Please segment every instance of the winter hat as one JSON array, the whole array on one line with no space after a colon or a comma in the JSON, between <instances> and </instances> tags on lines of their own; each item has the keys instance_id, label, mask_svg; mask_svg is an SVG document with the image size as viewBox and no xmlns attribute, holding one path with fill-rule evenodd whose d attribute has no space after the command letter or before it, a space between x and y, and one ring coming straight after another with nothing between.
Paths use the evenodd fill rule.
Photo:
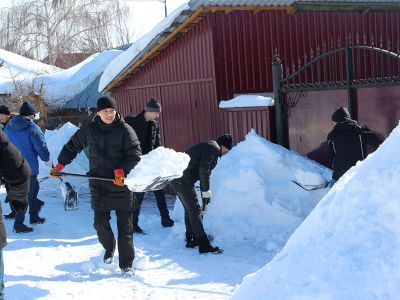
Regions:
<instances>
[{"instance_id":1,"label":"winter hat","mask_svg":"<svg viewBox=\"0 0 400 300\"><path fill-rule=\"evenodd\" d=\"M97 102L97 111L100 111L104 109L111 108L116 110L117 108L117 104L114 98L113 98L109 96L105 96L100 98L99 98Z\"/></svg>"},{"instance_id":2,"label":"winter hat","mask_svg":"<svg viewBox=\"0 0 400 300\"><path fill-rule=\"evenodd\" d=\"M332 117L332 121L337 122L337 123L340 122L344 121L346 119L350 119L350 115L347 109L348 108L343 107L339 107L333 112Z\"/></svg>"},{"instance_id":3,"label":"winter hat","mask_svg":"<svg viewBox=\"0 0 400 300\"><path fill-rule=\"evenodd\" d=\"M9 106L5 105L0 105L0 114L9 115L11 115L10 108Z\"/></svg>"},{"instance_id":4,"label":"winter hat","mask_svg":"<svg viewBox=\"0 0 400 300\"><path fill-rule=\"evenodd\" d=\"M148 101L145 106L145 111L150 112L161 112L162 108L161 105L157 99L153 97L151 97Z\"/></svg>"},{"instance_id":5,"label":"winter hat","mask_svg":"<svg viewBox=\"0 0 400 300\"><path fill-rule=\"evenodd\" d=\"M233 145L232 136L229 134L224 134L217 139L217 143L225 147L229 150L231 150Z\"/></svg>"},{"instance_id":6,"label":"winter hat","mask_svg":"<svg viewBox=\"0 0 400 300\"><path fill-rule=\"evenodd\" d=\"M21 105L19 113L22 116L26 116L35 115L37 112L34 106L29 102L25 102Z\"/></svg>"}]
</instances>

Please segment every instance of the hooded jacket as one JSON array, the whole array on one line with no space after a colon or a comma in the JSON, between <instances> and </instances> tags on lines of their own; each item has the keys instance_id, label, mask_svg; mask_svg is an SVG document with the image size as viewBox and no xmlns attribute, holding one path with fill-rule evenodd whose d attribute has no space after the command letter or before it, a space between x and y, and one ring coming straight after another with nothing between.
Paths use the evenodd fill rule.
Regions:
<instances>
[{"instance_id":1,"label":"hooded jacket","mask_svg":"<svg viewBox=\"0 0 400 300\"><path fill-rule=\"evenodd\" d=\"M333 179L337 180L353 166L359 161L364 160L367 155L366 145L368 144L377 149L382 141L371 131L366 127L362 127L355 121L351 119L346 109L344 108L340 108L333 113L332 118L333 121L337 122L332 131L328 135L327 139L330 150L333 156Z\"/></svg>"},{"instance_id":2,"label":"hooded jacket","mask_svg":"<svg viewBox=\"0 0 400 300\"><path fill-rule=\"evenodd\" d=\"M8 137L11 142L20 150L22 155L29 164L32 171L32 175L38 175L39 171L39 167L38 156L43 161L47 162L50 158L50 154L46 144L45 139L43 133L38 125L31 120L25 117L21 116L14 116L8 123L4 130Z\"/></svg>"}]
</instances>

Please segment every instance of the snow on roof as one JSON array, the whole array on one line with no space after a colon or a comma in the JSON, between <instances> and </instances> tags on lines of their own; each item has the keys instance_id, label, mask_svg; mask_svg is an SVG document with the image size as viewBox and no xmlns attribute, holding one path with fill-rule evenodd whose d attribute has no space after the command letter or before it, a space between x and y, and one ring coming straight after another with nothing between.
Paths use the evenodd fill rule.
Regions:
<instances>
[{"instance_id":1,"label":"snow on roof","mask_svg":"<svg viewBox=\"0 0 400 300\"><path fill-rule=\"evenodd\" d=\"M362 299L366 300L385 299L399 299L400 291L400 251L400 203L399 199L400 189L399 181L400 159L398 152L400 145L400 124L392 132L378 150L349 170L333 187L290 238L282 251L269 263L255 273L246 277L232 299Z\"/></svg>"},{"instance_id":2,"label":"snow on roof","mask_svg":"<svg viewBox=\"0 0 400 300\"><path fill-rule=\"evenodd\" d=\"M63 104L70 99L83 91L94 81L99 77L110 62L122 52L121 50L112 49L110 50L106 50L102 52L94 54L82 62L75 66L66 70L61 71L51 75L46 75L40 76L35 79L35 86L39 87L40 85L44 86L45 97L46 101L59 105Z\"/></svg>"},{"instance_id":3,"label":"snow on roof","mask_svg":"<svg viewBox=\"0 0 400 300\"><path fill-rule=\"evenodd\" d=\"M48 74L52 74L63 69L42 63L22 56L2 49L0 49L0 61L3 65L0 69L0 94L13 94L15 91L15 82L24 82L27 84L32 84L33 79L39 75Z\"/></svg>"},{"instance_id":4,"label":"snow on roof","mask_svg":"<svg viewBox=\"0 0 400 300\"><path fill-rule=\"evenodd\" d=\"M0 49L0 61L4 61L4 66L0 68L0 94L14 94L16 83L32 86L38 93L43 87L44 98L47 103L60 106L72 99L80 93L79 101L82 102L84 97L86 101L94 102L92 98L98 98L97 88L89 91L84 95L82 94L102 73L108 64L123 51L115 49L107 50L92 55L82 62L75 66L65 70L52 66L47 65Z\"/></svg>"},{"instance_id":5,"label":"snow on roof","mask_svg":"<svg viewBox=\"0 0 400 300\"><path fill-rule=\"evenodd\" d=\"M240 95L230 100L220 101L219 104L219 108L230 108L249 107L260 107L265 106L265 107L274 105L273 104L273 100L271 97L267 97L259 95Z\"/></svg>"},{"instance_id":6,"label":"snow on roof","mask_svg":"<svg viewBox=\"0 0 400 300\"><path fill-rule=\"evenodd\" d=\"M98 90L100 92L102 91L116 78L127 68L131 65L136 58L143 52L148 49L149 44L156 39L160 37L160 33L166 29L170 27L173 22L181 13L183 11L189 8L188 4L186 3L180 6L164 19L152 30L130 46L127 50L122 53L117 57L107 66L102 75L100 79Z\"/></svg>"}]
</instances>

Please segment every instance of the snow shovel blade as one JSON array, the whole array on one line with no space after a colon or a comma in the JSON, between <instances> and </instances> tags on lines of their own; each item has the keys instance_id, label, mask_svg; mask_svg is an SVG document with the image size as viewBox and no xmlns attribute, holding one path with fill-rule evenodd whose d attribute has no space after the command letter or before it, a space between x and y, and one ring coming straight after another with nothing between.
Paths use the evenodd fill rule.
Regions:
<instances>
[{"instance_id":1,"label":"snow shovel blade","mask_svg":"<svg viewBox=\"0 0 400 300\"><path fill-rule=\"evenodd\" d=\"M308 185L304 184L304 185L294 180L291 181L303 189L307 191L311 191L325 188L329 186L330 182L331 181L328 181L324 183L316 185Z\"/></svg>"},{"instance_id":2,"label":"snow shovel blade","mask_svg":"<svg viewBox=\"0 0 400 300\"><path fill-rule=\"evenodd\" d=\"M169 176L161 177L163 176L159 176L155 178L150 183L144 186L143 185L136 187L134 186L128 187L131 191L138 192L144 192L160 190L165 188L172 180L178 178L175 176Z\"/></svg>"},{"instance_id":3,"label":"snow shovel blade","mask_svg":"<svg viewBox=\"0 0 400 300\"><path fill-rule=\"evenodd\" d=\"M78 203L77 193L75 188L71 183L62 181L60 184L60 188L63 196L64 204L64 210L67 211L73 210L77 210L79 202Z\"/></svg>"}]
</instances>

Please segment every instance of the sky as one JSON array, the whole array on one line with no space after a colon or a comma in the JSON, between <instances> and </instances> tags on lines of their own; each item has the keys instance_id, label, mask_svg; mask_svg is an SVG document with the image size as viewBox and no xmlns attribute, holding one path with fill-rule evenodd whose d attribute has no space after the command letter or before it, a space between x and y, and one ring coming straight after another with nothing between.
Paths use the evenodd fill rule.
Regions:
<instances>
[{"instance_id":1,"label":"sky","mask_svg":"<svg viewBox=\"0 0 400 300\"><path fill-rule=\"evenodd\" d=\"M134 40L138 39L152 29L159 22L165 17L164 8L164 3L156 0L155 1L147 0L125 0L126 4L130 7L131 13L132 14L131 23L133 30L134 36ZM185 0L167 0L167 10L168 14L170 13L180 5L189 1ZM0 8L9 6L14 0L0 0ZM23 1L25 0L18 0Z\"/></svg>"}]
</instances>

